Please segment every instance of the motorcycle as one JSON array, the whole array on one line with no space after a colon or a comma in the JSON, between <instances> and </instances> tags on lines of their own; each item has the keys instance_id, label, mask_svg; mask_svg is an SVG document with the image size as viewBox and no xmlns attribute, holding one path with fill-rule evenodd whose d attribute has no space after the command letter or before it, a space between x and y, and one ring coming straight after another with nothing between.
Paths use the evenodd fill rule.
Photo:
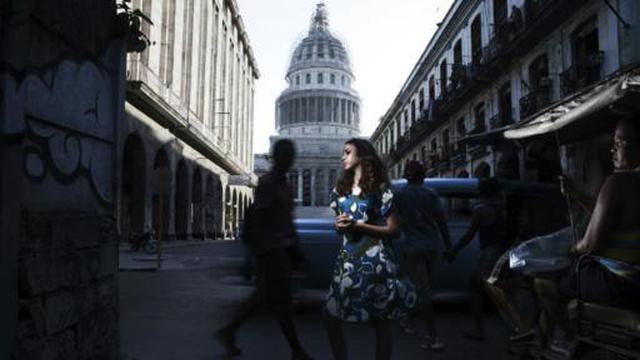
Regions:
<instances>
[{"instance_id":1,"label":"motorcycle","mask_svg":"<svg viewBox=\"0 0 640 360\"><path fill-rule=\"evenodd\" d=\"M130 236L130 242L131 250L137 252L142 248L144 252L150 255L156 254L158 250L158 246L157 241L155 238L155 232L151 229L146 229L144 233L132 232Z\"/></svg>"}]
</instances>

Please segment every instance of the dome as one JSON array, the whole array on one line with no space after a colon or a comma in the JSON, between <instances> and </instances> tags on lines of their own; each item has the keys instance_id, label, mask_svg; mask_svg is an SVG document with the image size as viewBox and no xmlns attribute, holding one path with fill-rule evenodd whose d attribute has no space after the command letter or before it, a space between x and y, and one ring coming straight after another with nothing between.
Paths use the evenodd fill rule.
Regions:
<instances>
[{"instance_id":1,"label":"dome","mask_svg":"<svg viewBox=\"0 0 640 360\"><path fill-rule=\"evenodd\" d=\"M296 47L292 54L287 73L287 77L292 73L303 69L325 67L347 72L348 74L352 75L349 57L343 43L331 34L328 28L328 21L326 9L324 4L318 4L314 15L312 19L311 26L308 34Z\"/></svg>"},{"instance_id":2,"label":"dome","mask_svg":"<svg viewBox=\"0 0 640 360\"><path fill-rule=\"evenodd\" d=\"M288 86L280 95L276 101L276 128L280 136L289 136L299 138L316 138L330 139L359 136L360 108L359 95L352 86L354 79L347 53L343 44L328 31L327 15L324 4L317 4L308 35L296 45L286 76Z\"/></svg>"}]
</instances>

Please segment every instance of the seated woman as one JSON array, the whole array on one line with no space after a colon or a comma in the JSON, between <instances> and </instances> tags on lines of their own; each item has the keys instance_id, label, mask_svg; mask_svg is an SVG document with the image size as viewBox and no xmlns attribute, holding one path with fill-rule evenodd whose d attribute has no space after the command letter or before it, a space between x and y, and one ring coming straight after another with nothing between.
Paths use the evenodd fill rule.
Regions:
<instances>
[{"instance_id":1,"label":"seated woman","mask_svg":"<svg viewBox=\"0 0 640 360\"><path fill-rule=\"evenodd\" d=\"M570 269L553 275L550 279L535 279L535 287L545 314L550 323L542 322L541 330L548 330L550 325L555 323L562 327L570 342L576 334L569 324L566 305L571 298L578 298L587 302L638 308L640 294L640 124L630 119L623 119L617 123L611 150L615 172L607 178L601 189L584 237L572 248L578 260Z\"/></svg>"}]
</instances>

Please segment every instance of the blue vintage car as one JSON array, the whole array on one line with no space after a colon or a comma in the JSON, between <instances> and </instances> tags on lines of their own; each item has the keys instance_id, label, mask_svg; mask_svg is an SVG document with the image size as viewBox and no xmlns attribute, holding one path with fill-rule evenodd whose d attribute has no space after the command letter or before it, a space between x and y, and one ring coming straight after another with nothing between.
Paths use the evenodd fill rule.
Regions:
<instances>
[{"instance_id":1,"label":"blue vintage car","mask_svg":"<svg viewBox=\"0 0 640 360\"><path fill-rule=\"evenodd\" d=\"M527 238L561 229L566 224L565 207L558 186L511 181L500 181L508 204L511 204L511 221L517 225L520 238ZM335 233L333 216L328 210L324 216L311 218L301 217L295 220L302 249L308 260L305 274L299 281L298 286L304 288L328 288L334 260L343 239ZM454 243L460 239L468 227L471 213L471 203L479 196L478 188L481 180L473 178L433 178L424 180L424 185L435 190L441 198L445 209L450 233ZM436 299L444 299L465 297L468 293L469 276L479 250L479 243L475 240L457 256L454 264L448 264L441 256L434 265L432 282ZM406 180L394 180L392 188L397 190L406 184ZM528 214L537 214L534 218ZM517 204L517 211L512 207Z\"/></svg>"}]
</instances>

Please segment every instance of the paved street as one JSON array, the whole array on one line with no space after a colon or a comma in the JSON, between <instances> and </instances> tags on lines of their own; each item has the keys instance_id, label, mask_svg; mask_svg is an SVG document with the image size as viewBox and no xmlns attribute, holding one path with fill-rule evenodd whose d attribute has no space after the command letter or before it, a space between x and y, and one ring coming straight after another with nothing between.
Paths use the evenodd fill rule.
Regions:
<instances>
[{"instance_id":1,"label":"paved street","mask_svg":"<svg viewBox=\"0 0 640 360\"><path fill-rule=\"evenodd\" d=\"M127 360L174 359L217 359L219 350L211 337L213 332L230 312L236 302L250 293L251 287L242 283L241 278L232 272L232 265L241 261L241 252L229 243L217 242L209 242L199 245L165 248L167 268L157 271L121 271L119 280L120 302L120 346L122 358ZM438 309L438 323L441 335L446 346L443 352L435 353L419 348L419 338L402 335L397 327L394 336L394 359L419 359L423 358L442 359L508 359L504 342L505 328L497 317L491 313L487 322L487 341L483 343L472 342L462 338L459 333L469 324L464 305L441 305ZM239 334L239 345L244 351L242 359L290 359L289 354L283 338L275 322L264 313L248 322ZM298 328L305 346L316 359L330 359L327 339L318 313L323 291L307 291L302 294L297 319ZM374 359L372 330L364 325L346 327L349 351L352 359ZM130 263L134 261L128 251L121 249L122 256Z\"/></svg>"}]
</instances>

